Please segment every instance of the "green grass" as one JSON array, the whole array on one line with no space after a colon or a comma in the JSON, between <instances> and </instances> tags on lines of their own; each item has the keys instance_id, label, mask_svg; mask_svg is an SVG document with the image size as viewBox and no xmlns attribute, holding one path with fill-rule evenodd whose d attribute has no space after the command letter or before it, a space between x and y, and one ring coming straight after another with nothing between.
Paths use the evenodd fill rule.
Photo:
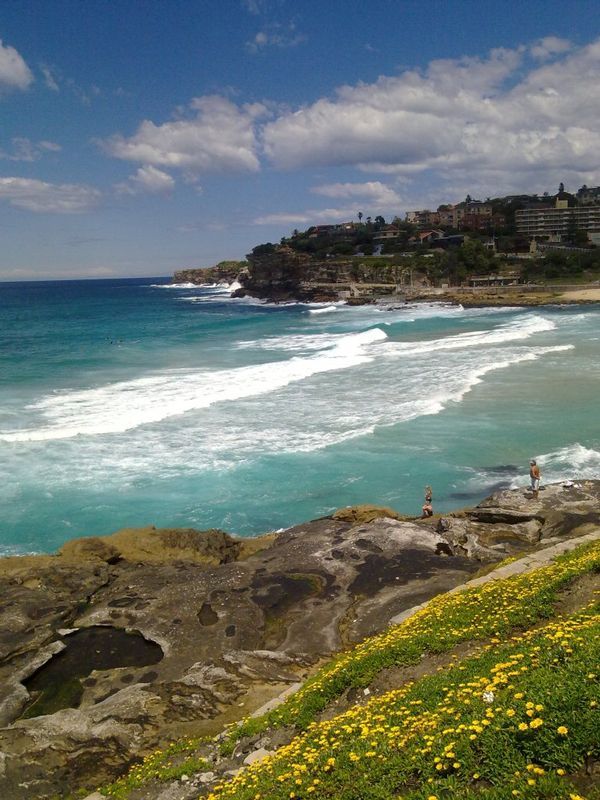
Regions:
<instances>
[{"instance_id":1,"label":"green grass","mask_svg":"<svg viewBox=\"0 0 600 800\"><path fill-rule=\"evenodd\" d=\"M376 674L386 667L416 664L425 654L446 652L462 642L494 637L504 637L514 629L525 628L552 615L555 601L561 589L578 575L600 568L600 542L595 542L560 557L552 564L529 573L487 583L482 586L434 598L426 607L401 624L365 641L331 660L297 692L279 707L261 717L249 719L233 727L221 746L223 754L230 753L238 739L273 727L292 725L301 730L305 729L328 704L352 687L360 688L368 686Z\"/></svg>"},{"instance_id":2,"label":"green grass","mask_svg":"<svg viewBox=\"0 0 600 800\"><path fill-rule=\"evenodd\" d=\"M481 798L500 800L519 798L567 799L578 793L571 777L581 772L586 759L600 758L600 672L600 606L596 603L570 618L549 623L544 628L512 637L507 643L483 646L480 653L456 666L376 698L329 721L314 724L270 758L255 765L213 791L208 800L286 800L312 797L316 800L359 800Z\"/></svg>"},{"instance_id":3,"label":"green grass","mask_svg":"<svg viewBox=\"0 0 600 800\"><path fill-rule=\"evenodd\" d=\"M140 764L136 765L123 777L106 787L100 789L102 794L120 800L126 800L133 790L141 788L150 783L159 782L167 782L179 779L185 774L189 775L210 769L208 762L197 755L198 748L203 741L199 739L184 739L170 745L162 751L158 750L146 756Z\"/></svg>"}]
</instances>

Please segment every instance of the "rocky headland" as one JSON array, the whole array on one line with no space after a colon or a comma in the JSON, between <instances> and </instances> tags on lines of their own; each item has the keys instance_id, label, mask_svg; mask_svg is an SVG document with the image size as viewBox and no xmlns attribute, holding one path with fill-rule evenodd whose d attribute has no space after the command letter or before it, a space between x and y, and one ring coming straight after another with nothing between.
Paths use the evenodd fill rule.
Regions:
<instances>
[{"instance_id":1,"label":"rocky headland","mask_svg":"<svg viewBox=\"0 0 600 800\"><path fill-rule=\"evenodd\" d=\"M331 516L245 541L223 532L144 528L70 541L56 555L13 557L0 560L2 603L0 607L0 796L9 800L55 797L111 780L145 753L178 737L212 735L297 684L331 654L385 628L412 607L464 583L488 564L600 530L600 481L582 481L574 486L547 485L536 500L525 490L500 491L471 509L422 520L404 517L391 510L368 506L342 509Z\"/></svg>"},{"instance_id":2,"label":"rocky headland","mask_svg":"<svg viewBox=\"0 0 600 800\"><path fill-rule=\"evenodd\" d=\"M248 261L241 262L229 261L210 268L181 270L174 273L173 282L178 283L234 285L233 297L251 296L271 302L333 302L342 300L351 305L379 303L389 307L406 302L444 302L470 307L506 306L527 307L554 304L584 304L600 302L600 289L597 283L571 286L520 285L499 287L434 287L430 283L425 272L410 270L392 263L370 262L358 263L352 259L318 260L283 245L269 252L248 255Z\"/></svg>"}]
</instances>

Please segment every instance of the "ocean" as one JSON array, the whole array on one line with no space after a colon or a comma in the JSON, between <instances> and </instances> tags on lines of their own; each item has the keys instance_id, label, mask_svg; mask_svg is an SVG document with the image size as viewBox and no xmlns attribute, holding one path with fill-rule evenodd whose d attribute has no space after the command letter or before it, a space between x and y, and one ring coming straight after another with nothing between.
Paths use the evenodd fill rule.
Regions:
<instances>
[{"instance_id":1,"label":"ocean","mask_svg":"<svg viewBox=\"0 0 600 800\"><path fill-rule=\"evenodd\" d=\"M284 528L351 504L376 503L410 514L420 513L426 483L433 487L434 511L445 511L476 503L497 488L527 486L529 457L537 457L544 482L600 476L600 426L597 419L600 378L600 306L470 309L440 304L407 305L392 311L372 306L298 304L272 305L250 299L232 299L226 287L171 286L166 278L125 280L0 283L0 554L52 552L68 539L142 526L220 528L245 537Z\"/></svg>"}]
</instances>

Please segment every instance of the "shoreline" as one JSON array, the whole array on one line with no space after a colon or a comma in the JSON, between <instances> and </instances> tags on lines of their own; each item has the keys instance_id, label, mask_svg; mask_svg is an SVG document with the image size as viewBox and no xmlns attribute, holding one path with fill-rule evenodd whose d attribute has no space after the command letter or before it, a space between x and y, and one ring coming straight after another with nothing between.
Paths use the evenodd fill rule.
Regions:
<instances>
[{"instance_id":1,"label":"shoreline","mask_svg":"<svg viewBox=\"0 0 600 800\"><path fill-rule=\"evenodd\" d=\"M447 290L434 289L422 290L413 290L402 297L401 303L437 303L449 303L467 308L479 308L505 306L510 307L534 307L560 305L589 305L600 304L600 287L588 288L576 290L570 288L563 292L555 290L549 291L539 290L523 291L518 287L511 288L503 287L493 291L488 290L476 291L467 289ZM387 305L394 306L394 296L386 295L375 298L375 304L383 306Z\"/></svg>"}]
</instances>

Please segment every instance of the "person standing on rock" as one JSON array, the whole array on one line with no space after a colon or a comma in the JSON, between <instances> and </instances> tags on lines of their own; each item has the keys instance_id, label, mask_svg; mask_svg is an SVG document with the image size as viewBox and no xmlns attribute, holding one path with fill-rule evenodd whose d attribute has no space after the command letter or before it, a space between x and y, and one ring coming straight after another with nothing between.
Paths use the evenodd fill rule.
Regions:
<instances>
[{"instance_id":1,"label":"person standing on rock","mask_svg":"<svg viewBox=\"0 0 600 800\"><path fill-rule=\"evenodd\" d=\"M538 498L539 489L540 481L540 477L541 477L539 468L535 459L530 459L530 472L531 488L534 500Z\"/></svg>"}]
</instances>

